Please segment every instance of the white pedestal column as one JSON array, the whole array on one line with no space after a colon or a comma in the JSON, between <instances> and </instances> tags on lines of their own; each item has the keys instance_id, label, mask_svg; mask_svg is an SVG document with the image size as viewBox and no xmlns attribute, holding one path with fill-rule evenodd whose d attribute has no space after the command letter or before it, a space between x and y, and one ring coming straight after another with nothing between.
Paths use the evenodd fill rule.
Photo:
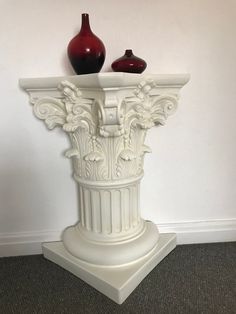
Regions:
<instances>
[{"instance_id":1,"label":"white pedestal column","mask_svg":"<svg viewBox=\"0 0 236 314\"><path fill-rule=\"evenodd\" d=\"M143 175L143 161L145 153L152 151L144 143L147 130L155 125L163 125L168 116L176 110L179 90L189 79L188 75L142 75L119 73L102 73L96 74L66 77L34 79L21 79L20 84L30 95L30 99L33 106L35 115L40 119L44 120L50 130L59 125L69 135L72 146L66 153L67 157L72 158L75 179L78 185L79 201L79 214L80 220L78 225L69 227L63 232L62 242L47 243L43 245L44 256L70 271L118 303L122 303L141 281L176 245L176 238L174 234L159 235L157 228L152 222L143 220L140 215L139 197L140 181Z\"/></svg>"},{"instance_id":2,"label":"white pedestal column","mask_svg":"<svg viewBox=\"0 0 236 314\"><path fill-rule=\"evenodd\" d=\"M66 249L74 256L86 262L103 266L117 266L133 262L149 253L157 245L158 235L158 231L156 227L153 223L144 221L140 216L139 203L139 193L140 177L111 183L104 182L99 185L95 181L93 184L86 182L79 182L80 212L80 221L78 225L67 228L63 234L63 242Z\"/></svg>"}]
</instances>

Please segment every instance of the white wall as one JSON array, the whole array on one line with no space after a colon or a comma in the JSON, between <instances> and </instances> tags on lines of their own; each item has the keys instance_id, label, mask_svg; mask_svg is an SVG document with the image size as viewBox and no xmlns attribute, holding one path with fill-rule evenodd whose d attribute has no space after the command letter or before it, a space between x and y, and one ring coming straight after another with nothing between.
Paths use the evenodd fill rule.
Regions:
<instances>
[{"instance_id":1,"label":"white wall","mask_svg":"<svg viewBox=\"0 0 236 314\"><path fill-rule=\"evenodd\" d=\"M144 58L148 64L148 71L155 73L191 73L191 80L183 89L179 109L163 128L155 128L150 131L147 140L153 150L153 154L146 157L145 167L146 173L142 187L142 210L143 216L161 225L165 230L181 226L189 226L188 233L195 223L204 222L207 232L217 224L219 230L229 227L230 235L228 240L236 240L236 93L235 82L236 60L236 0L149 0L143 1L131 0L127 1L103 0L33 0L0 0L0 78L1 94L0 117L0 245L31 240L35 242L51 238L66 226L75 222L77 218L77 198L75 185L70 175L72 171L69 162L61 155L69 146L67 139L60 130L49 132L43 123L33 116L27 97L18 87L18 78L23 77L38 77L68 75L73 73L66 57L66 48L69 41L80 29L80 13L89 12L92 29L103 41L107 49L106 61L102 71L110 71L110 65L113 60L122 55L126 48L132 48L135 54ZM210 238L205 237L202 241L225 241L227 237ZM190 242L185 238L184 243Z\"/></svg>"}]
</instances>

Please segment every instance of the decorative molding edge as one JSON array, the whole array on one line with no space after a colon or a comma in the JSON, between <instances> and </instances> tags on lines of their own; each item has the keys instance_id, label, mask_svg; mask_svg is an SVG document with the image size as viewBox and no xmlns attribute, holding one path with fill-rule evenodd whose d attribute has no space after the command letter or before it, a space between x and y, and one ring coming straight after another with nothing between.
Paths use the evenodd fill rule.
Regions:
<instances>
[{"instance_id":1,"label":"decorative molding edge","mask_svg":"<svg viewBox=\"0 0 236 314\"><path fill-rule=\"evenodd\" d=\"M217 220L195 221L180 222L172 223L162 223L157 225L160 233L168 233L172 232L177 234L177 244L192 244L203 243L226 242L232 242L236 241L236 219L228 219L230 220L222 219Z\"/></svg>"},{"instance_id":2,"label":"decorative molding edge","mask_svg":"<svg viewBox=\"0 0 236 314\"><path fill-rule=\"evenodd\" d=\"M36 231L28 232L6 233L0 233L0 257L12 256L31 255L38 254L42 254L42 243L52 241L61 241L61 235L62 231L50 230L44 230L46 231L34 232Z\"/></svg>"},{"instance_id":3,"label":"decorative molding edge","mask_svg":"<svg viewBox=\"0 0 236 314\"><path fill-rule=\"evenodd\" d=\"M203 243L226 242L231 242L236 241L236 219L225 220L220 220L196 221L159 224L157 226L161 234L162 233L177 233L177 244L192 244ZM42 254L42 247L41 245L43 242L60 241L61 237L61 231L53 230L46 230L39 232L29 232L7 233L0 233L0 257Z\"/></svg>"}]
</instances>

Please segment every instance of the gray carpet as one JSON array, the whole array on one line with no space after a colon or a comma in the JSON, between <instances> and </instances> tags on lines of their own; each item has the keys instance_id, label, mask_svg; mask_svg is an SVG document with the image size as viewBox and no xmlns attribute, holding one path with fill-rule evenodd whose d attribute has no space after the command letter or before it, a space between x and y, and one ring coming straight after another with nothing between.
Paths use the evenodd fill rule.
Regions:
<instances>
[{"instance_id":1,"label":"gray carpet","mask_svg":"<svg viewBox=\"0 0 236 314\"><path fill-rule=\"evenodd\" d=\"M118 305L73 275L39 255L19 257L0 258L0 314L18 313L23 314L46 313L50 314L57 313L84 313L128 313L193 314L197 313L228 314L236 314L236 242L230 243L204 244L179 246L160 263L143 281L122 305Z\"/></svg>"}]
</instances>

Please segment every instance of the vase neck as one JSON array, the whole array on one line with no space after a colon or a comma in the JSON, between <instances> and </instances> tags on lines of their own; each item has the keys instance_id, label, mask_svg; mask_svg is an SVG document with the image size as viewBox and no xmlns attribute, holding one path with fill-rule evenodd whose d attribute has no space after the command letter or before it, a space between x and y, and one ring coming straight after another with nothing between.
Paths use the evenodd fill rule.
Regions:
<instances>
[{"instance_id":1,"label":"vase neck","mask_svg":"<svg viewBox=\"0 0 236 314\"><path fill-rule=\"evenodd\" d=\"M127 49L126 51L125 49L125 55L126 57L130 57L133 56L133 53L131 49Z\"/></svg>"},{"instance_id":2,"label":"vase neck","mask_svg":"<svg viewBox=\"0 0 236 314\"><path fill-rule=\"evenodd\" d=\"M82 21L81 25L80 34L84 34L92 32L91 31L89 20L89 14L85 13L83 13L82 16Z\"/></svg>"}]
</instances>

